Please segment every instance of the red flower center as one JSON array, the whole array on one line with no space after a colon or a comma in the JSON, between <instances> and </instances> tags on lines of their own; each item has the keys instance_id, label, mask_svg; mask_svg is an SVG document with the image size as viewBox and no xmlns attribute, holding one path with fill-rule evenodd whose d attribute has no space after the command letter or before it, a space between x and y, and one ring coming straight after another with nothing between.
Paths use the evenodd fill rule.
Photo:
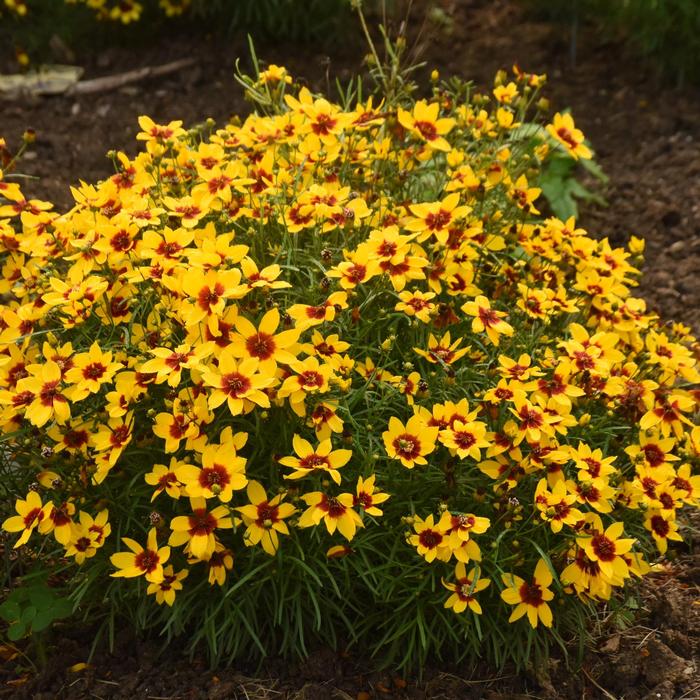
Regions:
<instances>
[{"instance_id":1,"label":"red flower center","mask_svg":"<svg viewBox=\"0 0 700 700\"><path fill-rule=\"evenodd\" d=\"M260 332L250 337L246 340L246 349L250 355L264 361L272 357L276 348L275 337L265 333Z\"/></svg>"},{"instance_id":2,"label":"red flower center","mask_svg":"<svg viewBox=\"0 0 700 700\"><path fill-rule=\"evenodd\" d=\"M238 397L245 394L249 391L251 384L248 378L238 373L231 373L229 374L223 375L221 380L222 388L229 396Z\"/></svg>"},{"instance_id":3,"label":"red flower center","mask_svg":"<svg viewBox=\"0 0 700 700\"><path fill-rule=\"evenodd\" d=\"M443 536L441 533L431 529L425 529L419 535L419 541L422 546L427 549L434 549L442 542Z\"/></svg>"},{"instance_id":4,"label":"red flower center","mask_svg":"<svg viewBox=\"0 0 700 700\"><path fill-rule=\"evenodd\" d=\"M421 444L418 438L410 434L404 433L395 438L392 444L398 455L407 459L414 459L420 455Z\"/></svg>"},{"instance_id":5,"label":"red flower center","mask_svg":"<svg viewBox=\"0 0 700 700\"><path fill-rule=\"evenodd\" d=\"M215 464L210 468L203 468L200 473L199 478L199 482L202 487L211 489L214 485L223 488L230 483L230 477L227 471L223 465Z\"/></svg>"},{"instance_id":6,"label":"red flower center","mask_svg":"<svg viewBox=\"0 0 700 700\"><path fill-rule=\"evenodd\" d=\"M189 532L191 536L207 536L213 532L216 528L218 523L217 519L205 509L196 509L189 518L190 527Z\"/></svg>"},{"instance_id":7,"label":"red flower center","mask_svg":"<svg viewBox=\"0 0 700 700\"><path fill-rule=\"evenodd\" d=\"M414 124L415 127L427 141L431 141L436 139L438 135L436 126L434 123L425 121L415 121Z\"/></svg>"},{"instance_id":8,"label":"red flower center","mask_svg":"<svg viewBox=\"0 0 700 700\"><path fill-rule=\"evenodd\" d=\"M614 560L616 555L615 543L603 534L597 534L592 539L591 546L599 560L609 562Z\"/></svg>"},{"instance_id":9,"label":"red flower center","mask_svg":"<svg viewBox=\"0 0 700 700\"><path fill-rule=\"evenodd\" d=\"M145 573L149 573L155 570L159 563L159 557L156 551L146 549L135 555L135 566Z\"/></svg>"},{"instance_id":10,"label":"red flower center","mask_svg":"<svg viewBox=\"0 0 700 700\"><path fill-rule=\"evenodd\" d=\"M519 592L522 602L530 606L537 607L543 604L542 587L534 581L530 583L525 582L519 587Z\"/></svg>"},{"instance_id":11,"label":"red flower center","mask_svg":"<svg viewBox=\"0 0 700 700\"><path fill-rule=\"evenodd\" d=\"M90 380L96 380L102 377L106 373L107 369L102 363L96 362L95 363L91 363L85 366L82 373L84 378Z\"/></svg>"}]
</instances>

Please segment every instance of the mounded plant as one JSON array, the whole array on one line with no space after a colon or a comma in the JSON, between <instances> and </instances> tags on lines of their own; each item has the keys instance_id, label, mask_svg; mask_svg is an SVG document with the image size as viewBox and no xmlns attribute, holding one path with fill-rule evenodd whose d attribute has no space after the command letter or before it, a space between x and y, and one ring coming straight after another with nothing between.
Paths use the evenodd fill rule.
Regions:
<instances>
[{"instance_id":1,"label":"mounded plant","mask_svg":"<svg viewBox=\"0 0 700 700\"><path fill-rule=\"evenodd\" d=\"M7 577L49 574L47 586L71 602L74 618L102 622L101 632L126 621L145 631L207 648L213 659L305 654L314 642L361 649L388 663L413 666L432 654L455 660L470 655L520 663L556 644L582 639L599 606L623 609L634 584L679 535L679 510L699 504L696 341L682 324L663 325L633 293L644 243L632 237L627 250L592 237L574 222L540 215L539 176L550 158L589 159L592 154L569 114L544 125L537 107L543 77L516 70L485 96L457 79L442 84L434 73L431 96L416 100L398 73L376 61L373 70L385 92L366 98L356 82L337 104L296 85L284 68L273 65L242 81L258 111L219 129L140 121L142 150L134 159L113 152L116 173L106 181L74 187L75 207L61 214L45 201L27 200L11 174L0 180L1 314L0 389L4 528L14 549ZM18 587L0 610L20 637L33 629Z\"/></svg>"}]
</instances>

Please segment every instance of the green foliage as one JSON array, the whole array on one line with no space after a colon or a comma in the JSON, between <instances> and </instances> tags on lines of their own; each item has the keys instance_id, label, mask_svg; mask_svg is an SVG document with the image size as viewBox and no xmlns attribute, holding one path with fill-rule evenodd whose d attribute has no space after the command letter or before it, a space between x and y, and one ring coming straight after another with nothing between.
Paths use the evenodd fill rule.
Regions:
<instances>
[{"instance_id":1,"label":"green foliage","mask_svg":"<svg viewBox=\"0 0 700 700\"><path fill-rule=\"evenodd\" d=\"M589 160L577 161L567 155L557 155L549 159L543 170L539 183L552 211L557 217L565 220L572 216L578 219L578 201L593 202L602 205L606 204L605 200L598 194L585 187L578 179L578 163L589 171L601 183L607 182L607 178L599 167Z\"/></svg>"},{"instance_id":2,"label":"green foliage","mask_svg":"<svg viewBox=\"0 0 700 700\"><path fill-rule=\"evenodd\" d=\"M0 605L0 618L8 623L7 638L12 641L16 641L31 634L39 633L47 629L56 621L70 616L73 610L73 603L59 591L47 585L47 572L25 576L21 586L14 589Z\"/></svg>"}]
</instances>

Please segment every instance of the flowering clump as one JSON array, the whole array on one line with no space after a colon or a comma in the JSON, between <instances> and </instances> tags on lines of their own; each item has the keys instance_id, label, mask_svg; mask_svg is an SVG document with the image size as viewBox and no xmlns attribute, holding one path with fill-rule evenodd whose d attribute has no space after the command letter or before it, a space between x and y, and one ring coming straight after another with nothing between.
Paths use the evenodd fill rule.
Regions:
<instances>
[{"instance_id":1,"label":"flowering clump","mask_svg":"<svg viewBox=\"0 0 700 700\"><path fill-rule=\"evenodd\" d=\"M485 634L502 641L504 622L525 634L541 623L555 634L582 617L568 612L609 600L679 538L680 510L698 505L700 441L695 340L683 325L663 325L630 290L637 284L640 241L625 250L591 237L574 222L538 216L538 169L553 151L584 159L592 155L570 116L557 115L550 127L533 129L528 108L542 78L517 71L513 82L497 85L492 98L473 95L466 84L436 87L431 98L337 105L293 85L285 70L276 66L258 76L255 88L269 97L266 111L212 132L140 119L143 151L132 159L118 152L115 176L95 185L80 183L72 210L60 215L47 203L26 198L11 177L0 178L0 247L2 255L0 326L0 423L7 508L3 530L70 579L74 607L104 612L105 592L116 613L209 643L213 653L303 652L307 636L336 643L339 632L369 648L397 649L394 640L411 640L404 664L431 649L479 653Z\"/></svg>"}]
</instances>

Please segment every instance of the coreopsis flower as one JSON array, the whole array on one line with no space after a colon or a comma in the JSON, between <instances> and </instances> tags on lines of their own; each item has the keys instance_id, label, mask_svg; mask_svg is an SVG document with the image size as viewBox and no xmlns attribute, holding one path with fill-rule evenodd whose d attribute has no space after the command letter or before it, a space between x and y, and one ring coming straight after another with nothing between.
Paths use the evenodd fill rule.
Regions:
<instances>
[{"instance_id":1,"label":"coreopsis flower","mask_svg":"<svg viewBox=\"0 0 700 700\"><path fill-rule=\"evenodd\" d=\"M420 243L432 236L443 245L447 243L449 232L456 222L466 217L471 212L471 207L464 205L459 206L460 198L460 192L455 192L448 195L440 202L426 203L409 205L409 210L414 215L405 222L405 229L418 234L417 239Z\"/></svg>"},{"instance_id":2,"label":"coreopsis flower","mask_svg":"<svg viewBox=\"0 0 700 700\"><path fill-rule=\"evenodd\" d=\"M508 193L512 201L521 209L525 212L531 214L540 214L539 210L535 208L534 203L541 194L541 188L533 187L529 186L526 176L523 174L511 186Z\"/></svg>"},{"instance_id":3,"label":"coreopsis flower","mask_svg":"<svg viewBox=\"0 0 700 700\"><path fill-rule=\"evenodd\" d=\"M403 311L406 315L416 318L424 323L429 323L431 319L431 315L438 306L432 301L436 296L434 292L408 291L404 291L398 294L400 300L394 307L396 311Z\"/></svg>"},{"instance_id":4,"label":"coreopsis flower","mask_svg":"<svg viewBox=\"0 0 700 700\"><path fill-rule=\"evenodd\" d=\"M11 533L20 532L22 533L18 540L13 544L15 549L26 543L34 530L47 517L49 512L53 507L52 503L43 504L40 495L35 491L29 491L25 499L16 499L15 508L17 515L7 518L2 525L2 529Z\"/></svg>"},{"instance_id":5,"label":"coreopsis flower","mask_svg":"<svg viewBox=\"0 0 700 700\"><path fill-rule=\"evenodd\" d=\"M442 585L453 593L444 603L444 607L452 610L458 614L468 609L477 614L482 614L482 609L475 595L489 586L491 581L480 576L480 570L474 566L467 575L464 562L458 562L455 567L455 582L451 583L442 578Z\"/></svg>"},{"instance_id":6,"label":"coreopsis flower","mask_svg":"<svg viewBox=\"0 0 700 700\"><path fill-rule=\"evenodd\" d=\"M328 270L326 274L328 278L339 278L341 287L345 290L354 289L357 285L366 283L372 278L380 274L381 270L380 265L378 260L370 258L367 249L345 254L346 260Z\"/></svg>"},{"instance_id":7,"label":"coreopsis flower","mask_svg":"<svg viewBox=\"0 0 700 700\"><path fill-rule=\"evenodd\" d=\"M217 541L215 544L215 548L210 557L206 561L208 573L208 581L211 586L216 585L223 586L226 579L227 572L233 568L234 559L232 551Z\"/></svg>"},{"instance_id":8,"label":"coreopsis flower","mask_svg":"<svg viewBox=\"0 0 700 700\"><path fill-rule=\"evenodd\" d=\"M75 354L72 358L72 367L65 372L64 381L72 386L65 391L71 401L80 401L92 393L98 392L103 384L111 382L116 372L123 367L122 362L112 362L113 352L103 352L98 343L94 341L88 352Z\"/></svg>"},{"instance_id":9,"label":"coreopsis flower","mask_svg":"<svg viewBox=\"0 0 700 700\"><path fill-rule=\"evenodd\" d=\"M347 292L341 291L332 293L322 304L317 305L295 304L290 307L287 312L294 321L297 330L302 331L310 327L335 320L337 313L342 310L348 308L347 296Z\"/></svg>"},{"instance_id":10,"label":"coreopsis flower","mask_svg":"<svg viewBox=\"0 0 700 700\"><path fill-rule=\"evenodd\" d=\"M129 548L130 552L120 552L113 554L110 558L111 563L118 569L112 573L111 577L125 577L129 578L143 575L151 583L158 583L164 579L163 566L170 557L170 546L158 548L157 541L157 532L155 528L151 528L148 533L146 548L142 547L139 543L128 537L122 537L122 542Z\"/></svg>"},{"instance_id":11,"label":"coreopsis flower","mask_svg":"<svg viewBox=\"0 0 700 700\"><path fill-rule=\"evenodd\" d=\"M244 541L247 546L261 545L264 551L271 555L275 554L279 546L279 534L289 535L289 528L284 521L297 511L291 503L282 503L285 493L279 493L271 499L268 498L263 487L258 481L250 480L247 487L247 496L251 504L235 508L241 515L246 529L244 536Z\"/></svg>"},{"instance_id":12,"label":"coreopsis flower","mask_svg":"<svg viewBox=\"0 0 700 700\"><path fill-rule=\"evenodd\" d=\"M102 424L97 431L90 436L90 442L98 452L104 452L108 454L107 458L110 466L114 465L121 455L126 446L132 441L134 422L132 413L129 413L122 417L110 419L106 425Z\"/></svg>"},{"instance_id":13,"label":"coreopsis flower","mask_svg":"<svg viewBox=\"0 0 700 700\"><path fill-rule=\"evenodd\" d=\"M532 365L532 358L527 354L522 353L516 361L504 355L499 355L498 360L499 364L498 371L503 378L509 378L514 380L523 382L533 377L537 377L542 376L542 371L537 367Z\"/></svg>"},{"instance_id":14,"label":"coreopsis flower","mask_svg":"<svg viewBox=\"0 0 700 700\"><path fill-rule=\"evenodd\" d=\"M634 539L620 539L624 529L624 524L616 521L603 531L602 522L598 516L594 516L592 529L590 533L576 538L577 545L584 550L588 559L597 563L603 575L612 580L628 578L629 574L628 567L622 555L630 551L635 541Z\"/></svg>"},{"instance_id":15,"label":"coreopsis flower","mask_svg":"<svg viewBox=\"0 0 700 700\"><path fill-rule=\"evenodd\" d=\"M452 342L449 330L439 340L431 333L428 340L428 346L427 351L417 347L412 348L415 352L433 364L450 365L463 357L471 350L471 346L459 348L464 338L458 338Z\"/></svg>"},{"instance_id":16,"label":"coreopsis flower","mask_svg":"<svg viewBox=\"0 0 700 700\"><path fill-rule=\"evenodd\" d=\"M451 550L449 545L447 532L448 528L447 520L441 518L438 523L434 523L434 517L431 513L427 518L423 519L418 516L413 516L413 526L415 533L408 537L408 543L415 547L418 553L429 563L435 560L448 561L451 556Z\"/></svg>"},{"instance_id":17,"label":"coreopsis flower","mask_svg":"<svg viewBox=\"0 0 700 700\"><path fill-rule=\"evenodd\" d=\"M329 391L329 381L333 372L332 368L326 364L321 364L316 357L309 357L302 360L295 360L289 363L290 374L285 380L277 392L277 396L281 399L288 398L290 406L295 413L301 417L306 415L305 401L308 395L316 393L325 393Z\"/></svg>"},{"instance_id":18,"label":"coreopsis flower","mask_svg":"<svg viewBox=\"0 0 700 700\"><path fill-rule=\"evenodd\" d=\"M469 458L479 461L481 457L481 449L489 447L490 443L487 439L487 425L482 422L475 420L478 412L474 411L465 416L465 420L455 420L450 427L439 432L439 441L448 448L451 454L456 455L461 459Z\"/></svg>"},{"instance_id":19,"label":"coreopsis flower","mask_svg":"<svg viewBox=\"0 0 700 700\"><path fill-rule=\"evenodd\" d=\"M566 486L569 491L577 495L579 503L589 505L597 511L601 513L609 513L613 510L611 502L615 497L615 491L606 479L600 478L578 482L571 480L566 480Z\"/></svg>"},{"instance_id":20,"label":"coreopsis flower","mask_svg":"<svg viewBox=\"0 0 700 700\"><path fill-rule=\"evenodd\" d=\"M73 556L78 565L82 565L85 560L94 556L111 532L111 526L108 521L108 512L105 508L93 519L91 515L83 511L79 512L79 523L73 525L71 537L66 547L66 556Z\"/></svg>"},{"instance_id":21,"label":"coreopsis flower","mask_svg":"<svg viewBox=\"0 0 700 700\"><path fill-rule=\"evenodd\" d=\"M382 503L390 498L389 494L376 490L375 483L376 475L373 474L365 480L361 475L358 479L355 496L353 502L354 507L360 506L366 514L373 516L378 517L383 515L383 511L376 506Z\"/></svg>"},{"instance_id":22,"label":"coreopsis flower","mask_svg":"<svg viewBox=\"0 0 700 700\"><path fill-rule=\"evenodd\" d=\"M675 520L675 512L665 513L660 510L649 509L646 513L644 526L651 534L655 542L660 553L665 554L668 548L668 540L680 541L684 540L678 531L678 526Z\"/></svg>"},{"instance_id":23,"label":"coreopsis flower","mask_svg":"<svg viewBox=\"0 0 700 700\"><path fill-rule=\"evenodd\" d=\"M149 350L155 357L142 364L139 368L140 372L151 374L155 374L155 383L167 382L169 386L176 387L180 384L183 369L200 368L204 359L208 357L214 350L214 343L208 342L192 346L188 343L181 344L173 349L165 347L157 347Z\"/></svg>"},{"instance_id":24,"label":"coreopsis flower","mask_svg":"<svg viewBox=\"0 0 700 700\"><path fill-rule=\"evenodd\" d=\"M204 321L211 333L215 336L219 335L219 319L223 316L228 299L239 299L249 292L247 285L240 284L241 280L241 273L238 269L220 270L215 269L204 271L194 268L184 273L179 283L184 294L191 300L183 304L181 312L187 326L191 326Z\"/></svg>"},{"instance_id":25,"label":"coreopsis flower","mask_svg":"<svg viewBox=\"0 0 700 700\"><path fill-rule=\"evenodd\" d=\"M232 335L230 344L227 350L233 357L259 360L259 372L265 375L274 375L278 362L288 364L296 359L296 354L292 351L301 333L296 329L277 332L280 322L280 315L277 308L273 308L264 315L257 330L248 319L239 315L234 324L237 332Z\"/></svg>"},{"instance_id":26,"label":"coreopsis flower","mask_svg":"<svg viewBox=\"0 0 700 700\"><path fill-rule=\"evenodd\" d=\"M456 123L454 118L439 118L439 104L435 103L430 104L423 99L415 103L412 113L401 108L398 109L398 120L401 126L418 138L424 141L430 149L447 152L452 148L444 136L452 130Z\"/></svg>"},{"instance_id":27,"label":"coreopsis flower","mask_svg":"<svg viewBox=\"0 0 700 700\"><path fill-rule=\"evenodd\" d=\"M691 468L689 464L682 464L676 471L671 483L674 488L678 491L685 502L689 505L698 505L700 501L700 474L691 475Z\"/></svg>"},{"instance_id":28,"label":"coreopsis flower","mask_svg":"<svg viewBox=\"0 0 700 700\"><path fill-rule=\"evenodd\" d=\"M352 509L354 500L353 493L342 493L337 496L332 496L319 492L312 492L301 496L302 500L309 506L299 518L299 527L304 528L319 525L322 520L331 535L337 530L349 541L355 536L357 528L364 527L362 520L357 512Z\"/></svg>"},{"instance_id":29,"label":"coreopsis flower","mask_svg":"<svg viewBox=\"0 0 700 700\"><path fill-rule=\"evenodd\" d=\"M643 430L654 428L660 429L662 436L667 437L672 433L680 440L684 431L684 425L692 425L692 421L682 414L695 409L695 401L687 394L678 391L667 394L658 392L654 407L643 415L638 426Z\"/></svg>"},{"instance_id":30,"label":"coreopsis flower","mask_svg":"<svg viewBox=\"0 0 700 700\"><path fill-rule=\"evenodd\" d=\"M177 591L182 590L182 581L188 576L189 572L186 568L176 573L171 564L163 568L163 577L161 581L153 582L149 583L146 593L150 595L154 594L156 598L156 602L160 605L164 603L171 607L174 603Z\"/></svg>"},{"instance_id":31,"label":"coreopsis flower","mask_svg":"<svg viewBox=\"0 0 700 700\"><path fill-rule=\"evenodd\" d=\"M344 422L337 414L338 404L335 402L318 402L310 412L308 417L307 424L315 429L316 436L319 441L327 439L334 433L342 433Z\"/></svg>"},{"instance_id":32,"label":"coreopsis flower","mask_svg":"<svg viewBox=\"0 0 700 700\"><path fill-rule=\"evenodd\" d=\"M471 328L474 333L486 332L488 338L495 346L499 346L500 335L512 336L514 332L513 328L506 321L502 320L507 314L491 308L489 300L484 296L477 296L475 300L462 305L461 310L466 314L474 317Z\"/></svg>"},{"instance_id":33,"label":"coreopsis flower","mask_svg":"<svg viewBox=\"0 0 700 700\"><path fill-rule=\"evenodd\" d=\"M590 560L582 548L575 547L568 554L573 560L568 566L563 569L559 576L561 583L565 586L573 586L574 591L581 597L587 596L594 599L609 600L611 596L613 584L602 572L598 561ZM622 579L614 579L614 585L618 586L624 584Z\"/></svg>"},{"instance_id":34,"label":"coreopsis flower","mask_svg":"<svg viewBox=\"0 0 700 700\"><path fill-rule=\"evenodd\" d=\"M352 451L343 449L333 450L330 438L321 441L315 450L310 443L295 434L293 438L293 447L297 456L285 456L278 460L280 464L295 469L292 473L284 477L290 479L298 479L311 474L319 472L328 474L336 484L340 484L341 478L339 469L346 465L352 456Z\"/></svg>"},{"instance_id":35,"label":"coreopsis flower","mask_svg":"<svg viewBox=\"0 0 700 700\"><path fill-rule=\"evenodd\" d=\"M270 405L269 397L263 390L275 383L274 369L270 372L262 372L257 358L249 357L239 360L234 357L229 347L219 355L217 368L211 367L203 372L202 379L205 385L212 388L208 397L208 405L211 410L226 402L230 412L233 416L249 413L256 405L268 409Z\"/></svg>"},{"instance_id":36,"label":"coreopsis flower","mask_svg":"<svg viewBox=\"0 0 700 700\"><path fill-rule=\"evenodd\" d=\"M676 440L672 437L662 437L658 430L652 429L640 431L638 444L630 445L624 449L634 464L643 463L652 468L662 468L669 465L680 458L672 453L676 445Z\"/></svg>"},{"instance_id":37,"label":"coreopsis flower","mask_svg":"<svg viewBox=\"0 0 700 700\"><path fill-rule=\"evenodd\" d=\"M206 502L202 496L197 498L190 498L192 514L184 516L178 516L172 519L170 526L172 532L169 539L169 544L175 546L186 545L185 551L199 560L208 560L215 550L216 539L214 534L217 529L231 529L234 525L226 506L220 505L208 512Z\"/></svg>"},{"instance_id":38,"label":"coreopsis flower","mask_svg":"<svg viewBox=\"0 0 700 700\"><path fill-rule=\"evenodd\" d=\"M513 622L526 615L530 624L534 629L540 622L547 627L551 627L553 622L552 611L547 603L554 598L554 594L548 589L553 580L548 564L544 559L540 559L536 566L533 578L527 581L522 578L509 573L502 575L502 580L506 587L501 593L501 597L506 603L516 606L508 621Z\"/></svg>"},{"instance_id":39,"label":"coreopsis flower","mask_svg":"<svg viewBox=\"0 0 700 700\"><path fill-rule=\"evenodd\" d=\"M383 440L387 454L391 459L399 459L404 466L411 469L416 465L423 465L427 464L426 456L434 451L439 431L438 427L426 425L419 415L413 415L405 425L393 415L389 420L388 430L382 433Z\"/></svg>"},{"instance_id":40,"label":"coreopsis flower","mask_svg":"<svg viewBox=\"0 0 700 700\"><path fill-rule=\"evenodd\" d=\"M540 512L541 519L549 523L554 534L560 532L565 524L571 526L575 525L584 518L583 513L573 506L579 501L576 495L568 493L565 482L559 479L549 491L547 479L541 479L538 483L535 493L534 503Z\"/></svg>"},{"instance_id":41,"label":"coreopsis flower","mask_svg":"<svg viewBox=\"0 0 700 700\"><path fill-rule=\"evenodd\" d=\"M616 461L616 456L608 457L604 457L601 449L591 450L590 446L580 441L577 448L569 447L569 453L579 471L578 476L578 481L591 481L597 478L602 478L606 479L616 472L616 468L612 465Z\"/></svg>"},{"instance_id":42,"label":"coreopsis flower","mask_svg":"<svg viewBox=\"0 0 700 700\"><path fill-rule=\"evenodd\" d=\"M238 456L235 449L231 443L220 445L208 445L202 452L202 468L186 464L178 465L174 469L177 481L183 485L185 494L191 498L202 498L206 499L216 497L223 503L227 503L231 500L234 490L242 490L247 484L245 473L246 458Z\"/></svg>"},{"instance_id":43,"label":"coreopsis flower","mask_svg":"<svg viewBox=\"0 0 700 700\"><path fill-rule=\"evenodd\" d=\"M547 124L546 131L564 147L567 153L575 159L581 158L588 159L592 158L592 153L588 147L584 144L584 136L582 132L575 127L574 121L571 115L567 113L563 114L558 112L553 116L552 124Z\"/></svg>"},{"instance_id":44,"label":"coreopsis flower","mask_svg":"<svg viewBox=\"0 0 700 700\"><path fill-rule=\"evenodd\" d=\"M15 395L22 395L26 393L31 396L31 401L26 404L24 415L34 426L41 427L53 418L58 423L66 423L70 418L71 413L69 401L63 392L62 372L60 366L54 362L48 362L42 365L35 365L27 370L31 373L17 382Z\"/></svg>"},{"instance_id":45,"label":"coreopsis flower","mask_svg":"<svg viewBox=\"0 0 700 700\"><path fill-rule=\"evenodd\" d=\"M153 434L165 440L165 444L164 449L166 453L172 453L177 451L182 440L187 440L195 438L199 435L199 428L194 420L189 416L174 409L172 413L160 412L155 417L155 423L152 429Z\"/></svg>"},{"instance_id":46,"label":"coreopsis flower","mask_svg":"<svg viewBox=\"0 0 700 700\"><path fill-rule=\"evenodd\" d=\"M68 500L57 505L53 503L48 504L46 515L38 525L39 532L42 534L53 532L56 541L65 546L70 542L74 526L73 516L76 510L74 503Z\"/></svg>"}]
</instances>

